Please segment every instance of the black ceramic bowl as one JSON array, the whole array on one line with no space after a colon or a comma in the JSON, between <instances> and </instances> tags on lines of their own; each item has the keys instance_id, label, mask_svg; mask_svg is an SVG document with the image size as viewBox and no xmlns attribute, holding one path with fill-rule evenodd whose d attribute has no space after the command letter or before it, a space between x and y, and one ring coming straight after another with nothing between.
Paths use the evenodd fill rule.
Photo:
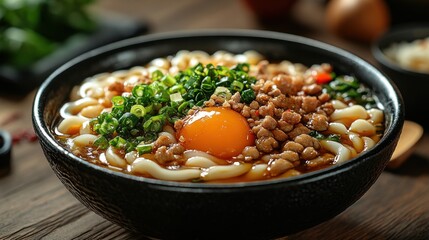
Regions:
<instances>
[{"instance_id":1,"label":"black ceramic bowl","mask_svg":"<svg viewBox=\"0 0 429 240\"><path fill-rule=\"evenodd\" d=\"M223 239L227 238L248 239L269 239L280 237L306 229L336 216L357 201L370 187L380 175L391 156L399 137L404 120L402 100L399 93L391 81L369 64L356 56L330 45L297 36L272 32L245 30L207 30L149 35L123 41L95 50L77 58L63 66L47 79L37 92L34 102L33 119L34 127L46 156L53 170L71 193L87 207L103 217L128 229L140 232L149 237L168 239L174 238L185 239ZM73 86L80 83L84 78L101 72L127 68L139 64L143 64L154 58L173 54L182 49L193 50L203 50L210 53L219 50L226 50L237 54L250 49L258 51L270 59L275 60L286 59L308 65L316 63L329 62L340 72L351 73L373 88L376 95L384 105L386 114L386 130L384 135L374 148L360 156L345 163L324 170L286 179L244 183L224 184L182 183L150 179L122 174L87 162L75 156L56 141L52 129L57 119L60 106L68 100L68 95Z\"/></svg>"},{"instance_id":2,"label":"black ceramic bowl","mask_svg":"<svg viewBox=\"0 0 429 240\"><path fill-rule=\"evenodd\" d=\"M404 68L394 62L385 55L384 51L394 43L411 42L417 39L423 39L429 37L429 23L425 24L407 24L394 27L387 32L372 44L372 53L380 69L392 79L399 89L405 102L405 115L407 119L413 120L418 122L426 128L429 128L429 104L427 104L427 100L429 85L429 73L419 72Z\"/></svg>"}]
</instances>

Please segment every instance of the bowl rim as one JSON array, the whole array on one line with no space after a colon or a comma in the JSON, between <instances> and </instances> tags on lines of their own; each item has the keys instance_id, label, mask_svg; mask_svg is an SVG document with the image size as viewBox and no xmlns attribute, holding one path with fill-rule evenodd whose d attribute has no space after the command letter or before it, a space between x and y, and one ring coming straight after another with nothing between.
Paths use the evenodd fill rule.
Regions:
<instances>
[{"instance_id":1,"label":"bowl rim","mask_svg":"<svg viewBox=\"0 0 429 240\"><path fill-rule=\"evenodd\" d=\"M394 26L387 31L371 44L371 52L376 61L381 65L386 68L406 75L409 75L420 78L429 78L429 71L428 73L420 71L414 71L410 69L402 67L398 64L387 58L387 56L382 51L394 43L407 42L412 42L408 39L400 36L408 35L417 31L423 31L425 36L413 38L414 41L420 38L429 37L429 22L427 23L406 23ZM399 37L402 39L400 40L396 39ZM383 45L387 45L384 48Z\"/></svg>"},{"instance_id":2,"label":"bowl rim","mask_svg":"<svg viewBox=\"0 0 429 240\"><path fill-rule=\"evenodd\" d=\"M83 167L91 169L103 174L132 181L148 184L161 188L175 188L179 187L181 191L193 191L197 190L214 191L234 189L238 189L257 188L261 186L291 185L302 184L319 180L343 172L347 171L354 166L368 160L369 156L374 153L379 152L392 141L395 136L399 137L400 132L403 124L404 118L402 98L395 84L384 74L367 61L341 48L310 38L292 34L267 30L241 29L229 29L218 28L216 29L176 30L167 32L155 33L134 37L119 41L94 49L79 56L65 63L51 74L41 85L37 91L33 101L32 117L34 130L40 138L47 142L54 148L73 160ZM54 137L43 119L43 109L37 107L41 104L45 105L43 102L44 96L51 83L67 69L78 64L83 61L97 56L101 54L107 54L120 48L132 45L135 46L145 43L182 38L205 37L223 37L221 36L248 38L264 38L288 42L292 42L322 49L352 60L354 63L362 66L369 71L375 78L380 79L392 88L397 97L397 103L394 108L397 109L392 116L392 124L385 132L379 142L370 150L362 154L343 163L323 169L296 176L285 178L256 181L231 183L198 183L170 181L141 177L112 170L89 162L74 155L58 142Z\"/></svg>"}]
</instances>

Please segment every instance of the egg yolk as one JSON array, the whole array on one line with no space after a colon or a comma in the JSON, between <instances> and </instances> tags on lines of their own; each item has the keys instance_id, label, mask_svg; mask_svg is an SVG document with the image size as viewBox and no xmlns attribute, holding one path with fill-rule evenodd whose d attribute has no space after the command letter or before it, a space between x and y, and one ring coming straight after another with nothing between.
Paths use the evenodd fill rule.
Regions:
<instances>
[{"instance_id":1,"label":"egg yolk","mask_svg":"<svg viewBox=\"0 0 429 240\"><path fill-rule=\"evenodd\" d=\"M198 150L206 152L214 156L225 159L230 159L240 154L246 146L254 145L254 136L245 118L239 113L229 108L219 107L207 107L194 113L186 118L183 126L178 133L179 139L187 150Z\"/></svg>"}]
</instances>

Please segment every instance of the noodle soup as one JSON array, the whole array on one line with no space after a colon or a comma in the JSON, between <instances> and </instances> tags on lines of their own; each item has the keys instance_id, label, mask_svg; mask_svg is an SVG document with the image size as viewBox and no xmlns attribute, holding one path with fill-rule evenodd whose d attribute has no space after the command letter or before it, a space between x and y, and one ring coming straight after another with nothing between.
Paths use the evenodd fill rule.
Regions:
<instances>
[{"instance_id":1,"label":"noodle soup","mask_svg":"<svg viewBox=\"0 0 429 240\"><path fill-rule=\"evenodd\" d=\"M61 120L54 130L57 138L74 154L92 163L129 174L164 180L208 183L258 181L269 179L290 177L314 171L345 162L370 149L378 142L384 131L384 111L368 88L352 75L338 75L328 62L307 66L289 61L271 62L256 51L248 51L241 54L220 51L210 54L200 51L181 51L171 56L155 59L146 65L90 77L72 91L69 102L63 105L60 112Z\"/></svg>"}]
</instances>

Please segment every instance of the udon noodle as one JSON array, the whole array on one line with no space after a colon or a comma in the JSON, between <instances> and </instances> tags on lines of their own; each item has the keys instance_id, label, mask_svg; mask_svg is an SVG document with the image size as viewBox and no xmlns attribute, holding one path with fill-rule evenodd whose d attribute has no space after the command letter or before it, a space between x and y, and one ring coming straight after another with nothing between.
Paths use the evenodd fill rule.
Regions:
<instances>
[{"instance_id":1,"label":"udon noodle","mask_svg":"<svg viewBox=\"0 0 429 240\"><path fill-rule=\"evenodd\" d=\"M384 112L371 91L351 75L337 75L330 63L323 63L306 66L288 61L271 62L255 51L248 51L241 54L219 51L211 54L201 51L180 51L173 55L155 59L145 65L89 77L73 89L70 95L70 101L64 104L60 111L60 120L54 131L56 138L75 155L95 164L128 174L170 181L205 182L210 183L255 181L296 176L345 162L370 149L378 142L384 131ZM146 91L151 97L145 99Z\"/></svg>"}]
</instances>

